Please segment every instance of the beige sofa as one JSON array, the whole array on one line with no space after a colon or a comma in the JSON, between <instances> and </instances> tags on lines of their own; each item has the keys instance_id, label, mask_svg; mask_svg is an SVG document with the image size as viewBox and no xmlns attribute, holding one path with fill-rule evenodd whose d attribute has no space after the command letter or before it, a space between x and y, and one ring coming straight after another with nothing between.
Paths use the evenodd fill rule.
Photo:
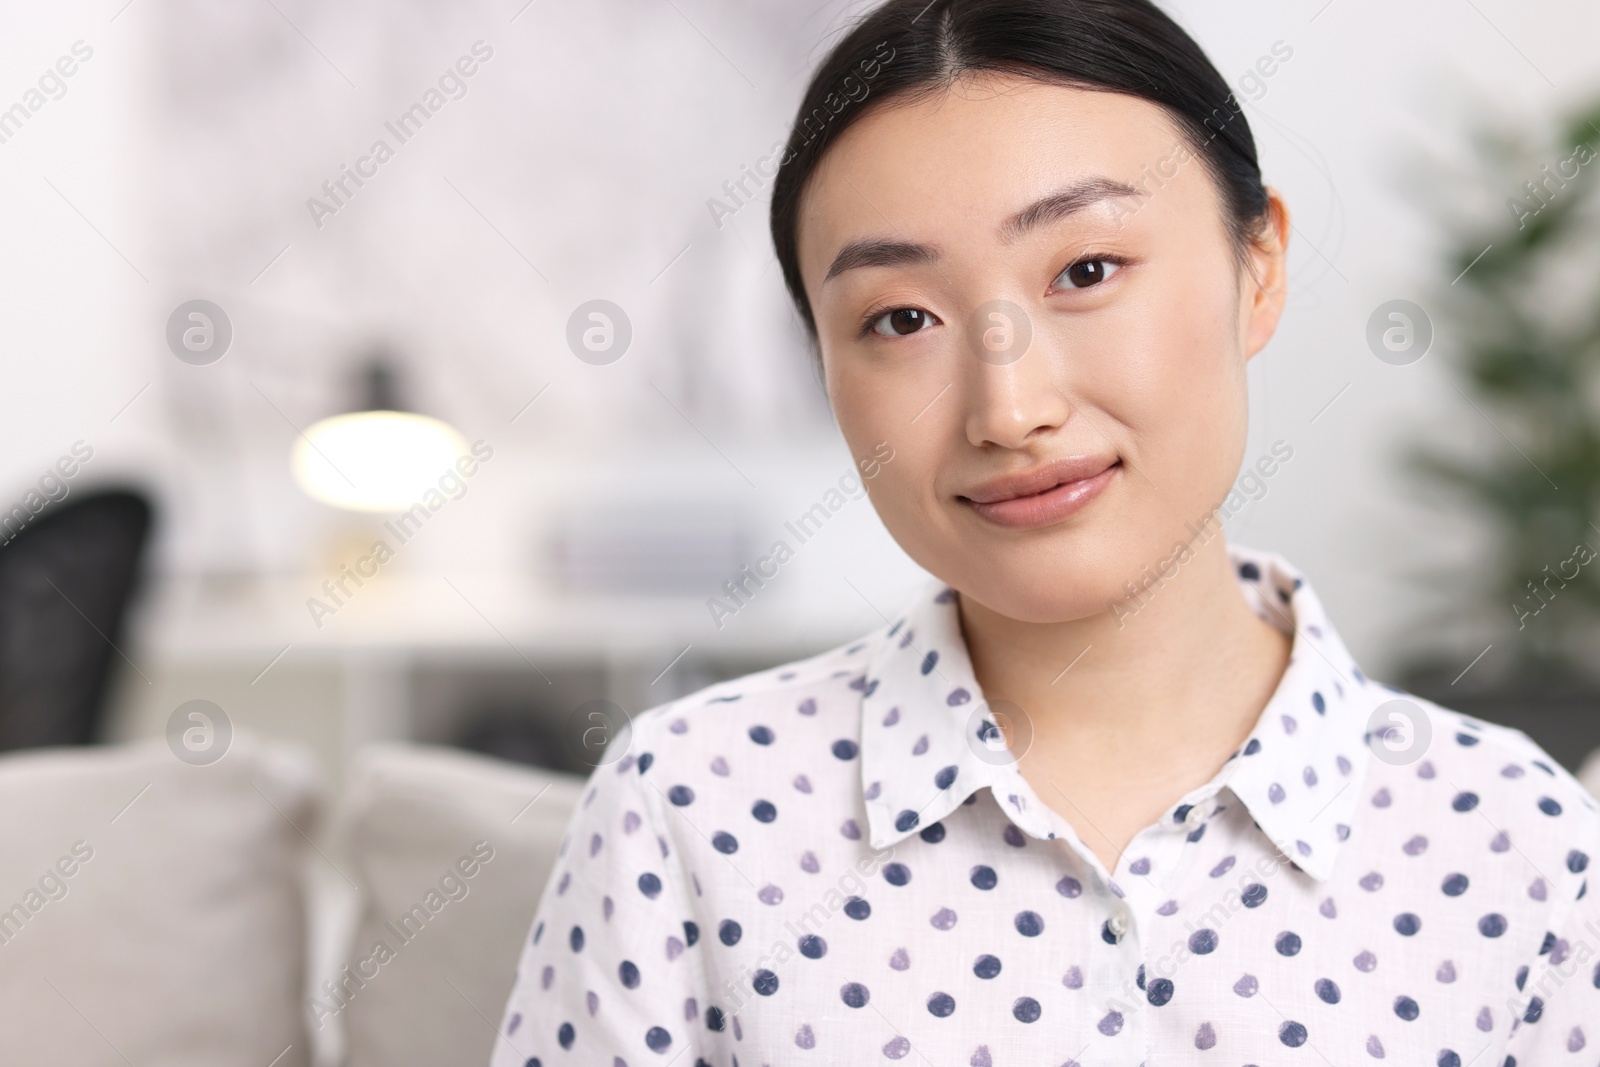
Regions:
<instances>
[{"instance_id":1,"label":"beige sofa","mask_svg":"<svg viewBox=\"0 0 1600 1067\"><path fill-rule=\"evenodd\" d=\"M0 756L0 1064L71 1064L75 1067L334 1067L358 1067L487 1063L518 955L583 781L449 750L395 745L366 749L351 763L343 796L326 796L304 751L240 735L222 760L203 767L183 763L160 741L102 748L44 750Z\"/></svg>"}]
</instances>

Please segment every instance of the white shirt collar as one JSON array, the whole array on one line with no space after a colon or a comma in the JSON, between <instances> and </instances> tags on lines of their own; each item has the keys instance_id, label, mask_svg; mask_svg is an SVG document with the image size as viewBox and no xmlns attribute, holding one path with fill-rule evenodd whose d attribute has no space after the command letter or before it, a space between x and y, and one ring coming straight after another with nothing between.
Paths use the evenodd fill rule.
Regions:
<instances>
[{"instance_id":1,"label":"white shirt collar","mask_svg":"<svg viewBox=\"0 0 1600 1067\"><path fill-rule=\"evenodd\" d=\"M1257 613L1294 638L1288 666L1249 737L1206 786L1191 792L1164 817L1182 828L1187 813L1226 787L1244 804L1260 829L1289 861L1319 880L1326 880L1346 836L1369 753L1366 734L1371 713L1394 688L1370 682L1351 657L1306 578L1278 554L1231 544L1226 547L1246 600ZM942 582L932 580L881 638L857 687L862 691L862 779L871 845L879 850L946 816L980 789L987 787L1015 827L1035 838L1077 837L1024 780L1005 748L977 681L961 633L956 593Z\"/></svg>"}]
</instances>

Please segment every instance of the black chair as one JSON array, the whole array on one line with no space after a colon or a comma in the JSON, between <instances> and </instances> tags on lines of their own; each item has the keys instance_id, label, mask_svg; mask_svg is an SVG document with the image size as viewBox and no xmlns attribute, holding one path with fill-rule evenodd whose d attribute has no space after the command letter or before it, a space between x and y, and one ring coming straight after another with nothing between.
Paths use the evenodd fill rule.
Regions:
<instances>
[{"instance_id":1,"label":"black chair","mask_svg":"<svg viewBox=\"0 0 1600 1067\"><path fill-rule=\"evenodd\" d=\"M120 661L127 604L141 576L143 554L153 514L146 496L132 490L77 491L45 508L17 528L26 510L0 515L0 648L0 751L50 745L83 745L99 740L113 659Z\"/></svg>"}]
</instances>

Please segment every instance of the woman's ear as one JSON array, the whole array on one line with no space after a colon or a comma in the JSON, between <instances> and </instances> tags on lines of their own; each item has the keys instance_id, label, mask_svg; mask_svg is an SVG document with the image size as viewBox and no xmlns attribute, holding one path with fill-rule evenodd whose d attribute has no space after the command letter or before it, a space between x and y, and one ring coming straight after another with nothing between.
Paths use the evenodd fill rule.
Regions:
<instances>
[{"instance_id":1,"label":"woman's ear","mask_svg":"<svg viewBox=\"0 0 1600 1067\"><path fill-rule=\"evenodd\" d=\"M1290 228L1289 212L1286 203L1276 189L1270 186L1265 189L1269 200L1266 224L1248 251L1249 283L1241 297L1243 321L1243 349L1247 360L1263 348L1274 334L1286 300L1286 254Z\"/></svg>"}]
</instances>

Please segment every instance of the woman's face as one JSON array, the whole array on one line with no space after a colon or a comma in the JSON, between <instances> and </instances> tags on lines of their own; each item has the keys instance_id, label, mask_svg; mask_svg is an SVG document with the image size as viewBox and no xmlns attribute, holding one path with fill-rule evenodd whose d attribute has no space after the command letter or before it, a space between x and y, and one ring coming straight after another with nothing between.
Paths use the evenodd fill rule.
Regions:
<instances>
[{"instance_id":1,"label":"woman's face","mask_svg":"<svg viewBox=\"0 0 1600 1067\"><path fill-rule=\"evenodd\" d=\"M1239 473L1247 428L1246 360L1269 340L1282 304L1282 238L1287 214L1275 214L1268 250L1250 253L1265 288L1236 268L1218 190L1159 106L1131 96L1066 88L1014 76L964 76L950 92L927 101L881 105L861 118L828 150L809 181L799 215L799 264L815 317L831 405L854 456L866 458L884 441L894 454L866 484L888 531L921 566L994 611L1022 621L1053 622L1086 617L1123 602L1132 583L1196 537Z\"/></svg>"}]
</instances>

